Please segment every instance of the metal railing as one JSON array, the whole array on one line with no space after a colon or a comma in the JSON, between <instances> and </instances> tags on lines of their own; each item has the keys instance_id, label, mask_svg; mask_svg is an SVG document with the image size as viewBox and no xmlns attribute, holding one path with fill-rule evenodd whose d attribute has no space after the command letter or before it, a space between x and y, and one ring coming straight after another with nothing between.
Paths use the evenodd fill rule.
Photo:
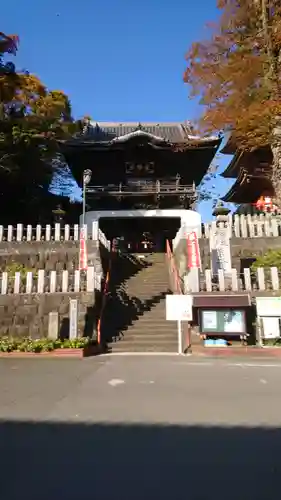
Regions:
<instances>
[{"instance_id":1,"label":"metal railing","mask_svg":"<svg viewBox=\"0 0 281 500\"><path fill-rule=\"evenodd\" d=\"M157 181L139 181L135 183L126 183L113 184L106 186L88 186L86 189L87 194L97 195L102 196L110 195L115 196L133 196L139 194L163 194L167 195L184 194L191 196L195 196L196 192L193 185L183 185L176 182L174 183L168 183Z\"/></svg>"}]
</instances>

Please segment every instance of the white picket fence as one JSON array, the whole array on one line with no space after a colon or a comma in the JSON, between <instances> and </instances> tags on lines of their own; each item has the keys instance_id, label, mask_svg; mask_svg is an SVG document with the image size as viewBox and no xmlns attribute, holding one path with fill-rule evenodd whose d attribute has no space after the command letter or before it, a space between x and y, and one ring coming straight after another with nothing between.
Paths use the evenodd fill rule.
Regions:
<instances>
[{"instance_id":1,"label":"white picket fence","mask_svg":"<svg viewBox=\"0 0 281 500\"><path fill-rule=\"evenodd\" d=\"M0 224L0 242L6 241L10 242L35 241L79 241L81 229L78 223L74 225L55 223L57 224L43 226L39 224L35 226L29 225L25 226L20 223L15 226L9 225L6 227ZM229 215L227 225L230 237L246 238L267 237L274 237L281 236L281 216L274 216L269 214L263 215L255 215L257 216L247 215ZM99 229L97 221L93 221L91 228L85 224L84 229L85 238L91 240L98 241L108 249L110 244L103 232ZM211 231L218 225L216 221L203 223L203 227L194 228L198 235L209 239ZM182 226L179 230L174 240L174 248L178 242L183 236L184 229ZM219 226L224 228L224 223L220 222Z\"/></svg>"},{"instance_id":2,"label":"white picket fence","mask_svg":"<svg viewBox=\"0 0 281 500\"><path fill-rule=\"evenodd\" d=\"M274 237L281 236L281 217L268 214L262 215L229 215L227 225L230 237L246 238L267 237ZM217 221L214 221L203 224L203 232L202 236L209 239L211 231L217 226ZM220 222L218 227L224 227L224 223Z\"/></svg>"},{"instance_id":3,"label":"white picket fence","mask_svg":"<svg viewBox=\"0 0 281 500\"><path fill-rule=\"evenodd\" d=\"M61 293L76 292L94 292L94 290L101 290L101 275L95 272L94 266L89 266L87 272L76 270L74 273L67 270L61 272L55 271L46 272L45 270L39 270L35 272L27 272L24 276L19 272L17 272L12 276L5 272L0 275L0 289L1 295L26 293L27 294L35 293L37 294L63 292Z\"/></svg>"},{"instance_id":4,"label":"white picket fence","mask_svg":"<svg viewBox=\"0 0 281 500\"><path fill-rule=\"evenodd\" d=\"M19 223L15 226L9 225L6 227L0 224L0 242L5 241L11 242L14 241L18 242L27 241L29 242L34 241L40 242L41 241L79 241L81 232L79 224L72 226L67 224L63 225L57 223L53 226L49 225L43 226L38 224L34 227L30 225L25 226ZM97 221L94 221L90 231L86 224L84 230L85 239L97 240L107 248L109 248L110 244L103 232L99 229Z\"/></svg>"},{"instance_id":5,"label":"white picket fence","mask_svg":"<svg viewBox=\"0 0 281 500\"><path fill-rule=\"evenodd\" d=\"M212 292L217 291L221 292L228 291L238 292L243 291L255 292L256 291L281 291L281 274L276 266L267 269L263 268L259 268L254 272L248 268L244 269L243 273L239 274L236 269L232 269L230 275L225 275L224 270L219 270L217 277L213 277L210 269L206 269L204 272L200 273L200 291Z\"/></svg>"}]
</instances>

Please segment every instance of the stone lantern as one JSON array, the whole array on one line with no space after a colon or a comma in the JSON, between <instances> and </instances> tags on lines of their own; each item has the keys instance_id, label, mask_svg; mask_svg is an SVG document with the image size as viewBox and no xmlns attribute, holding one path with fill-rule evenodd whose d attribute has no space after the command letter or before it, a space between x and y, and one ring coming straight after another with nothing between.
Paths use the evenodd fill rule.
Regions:
<instances>
[{"instance_id":1,"label":"stone lantern","mask_svg":"<svg viewBox=\"0 0 281 500\"><path fill-rule=\"evenodd\" d=\"M229 214L231 210L223 205L223 202L219 201L214 209L212 213L213 216L216 217L216 222L217 224L222 223L224 223L225 227L228 224L229 220L228 214Z\"/></svg>"},{"instance_id":2,"label":"stone lantern","mask_svg":"<svg viewBox=\"0 0 281 500\"><path fill-rule=\"evenodd\" d=\"M57 223L63 223L66 212L62 209L61 205L58 205L56 209L52 211L54 218L54 222Z\"/></svg>"}]
</instances>

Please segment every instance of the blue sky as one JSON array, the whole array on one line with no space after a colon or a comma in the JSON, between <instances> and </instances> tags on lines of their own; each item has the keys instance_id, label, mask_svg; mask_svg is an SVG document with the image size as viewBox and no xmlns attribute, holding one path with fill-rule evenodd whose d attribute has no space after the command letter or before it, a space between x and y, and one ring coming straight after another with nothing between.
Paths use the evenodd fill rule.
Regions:
<instances>
[{"instance_id":1,"label":"blue sky","mask_svg":"<svg viewBox=\"0 0 281 500\"><path fill-rule=\"evenodd\" d=\"M195 119L201 111L200 106L188 98L188 87L181 81L185 65L184 54L192 42L207 37L206 22L217 18L216 0L203 0L196 2L189 0L143 0L139 2L132 0L108 0L104 2L93 0L49 0L43 3L36 0L17 0L4 3L1 8L1 30L7 33L17 33L20 37L20 48L15 62L18 68L24 68L38 75L50 89L63 90L71 99L74 117L78 118L88 114L96 121L179 121ZM218 177L216 191L224 194L232 183ZM203 203L200 208L203 218L210 219L210 203ZM221 172L231 158L227 157L219 160Z\"/></svg>"}]
</instances>

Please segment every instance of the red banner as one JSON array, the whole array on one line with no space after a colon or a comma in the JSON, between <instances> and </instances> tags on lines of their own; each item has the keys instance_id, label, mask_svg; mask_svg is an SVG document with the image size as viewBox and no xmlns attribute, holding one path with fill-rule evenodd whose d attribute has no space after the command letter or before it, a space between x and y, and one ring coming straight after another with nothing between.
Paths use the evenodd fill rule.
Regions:
<instances>
[{"instance_id":1,"label":"red banner","mask_svg":"<svg viewBox=\"0 0 281 500\"><path fill-rule=\"evenodd\" d=\"M88 262L87 249L85 237L85 233L84 229L81 229L80 236L80 250L79 263L79 267L80 271L89 269L88 268Z\"/></svg>"},{"instance_id":2,"label":"red banner","mask_svg":"<svg viewBox=\"0 0 281 500\"><path fill-rule=\"evenodd\" d=\"M201 262L199 245L197 235L195 231L188 233L186 238L187 244L187 264L188 268L192 269L197 268L201 268Z\"/></svg>"}]
</instances>

